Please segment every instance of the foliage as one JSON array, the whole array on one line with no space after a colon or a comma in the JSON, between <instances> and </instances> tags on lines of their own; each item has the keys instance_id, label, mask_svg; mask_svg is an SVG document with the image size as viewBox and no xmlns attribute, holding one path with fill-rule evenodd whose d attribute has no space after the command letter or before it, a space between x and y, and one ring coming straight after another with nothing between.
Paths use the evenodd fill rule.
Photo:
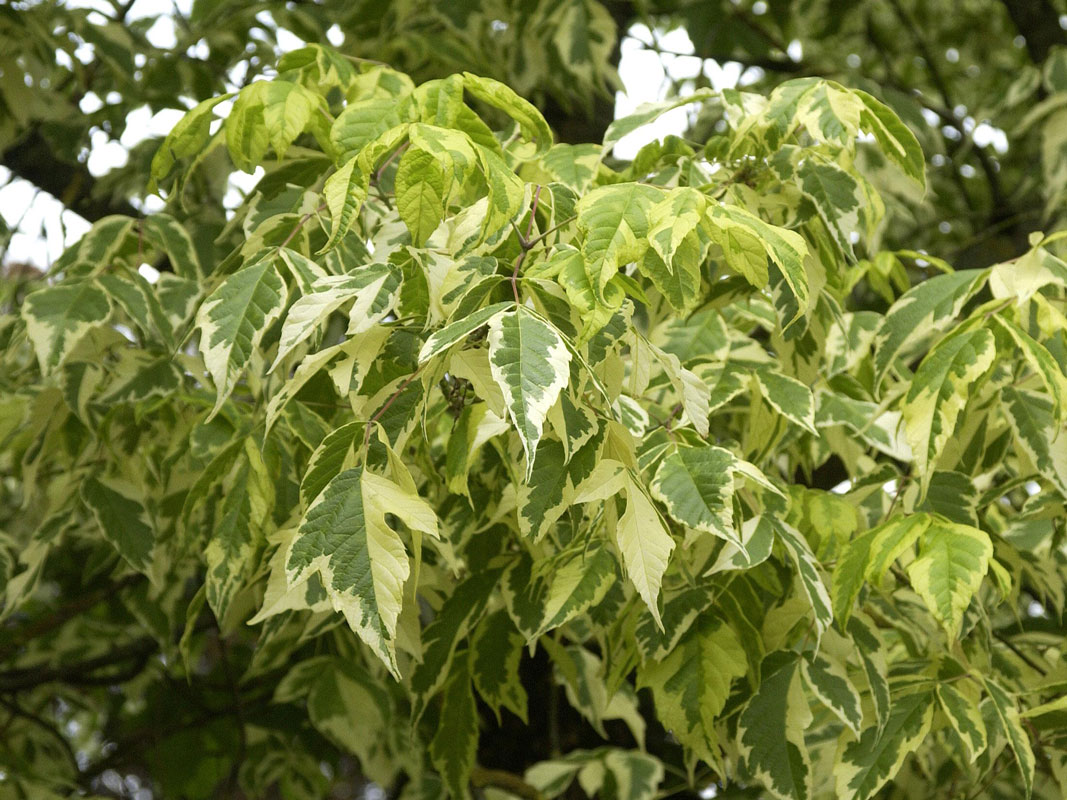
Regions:
<instances>
[{"instance_id":1,"label":"foliage","mask_svg":"<svg viewBox=\"0 0 1067 800\"><path fill-rule=\"evenodd\" d=\"M700 119L725 122L714 135L649 144L628 163L612 157L612 144L678 103L674 100L611 123L600 143L556 143L543 113L505 83L466 71L424 80L314 44L282 56L275 76L195 105L153 155L150 178L169 201L165 214L102 217L36 286L6 285L0 408L2 634L0 796L117 792L107 776L140 776L160 796L349 796L353 775L404 797L680 796L709 787L754 797L1061 796L1067 791L1063 650L1067 266L1061 234L1033 234L1025 251L989 267L957 269L930 253L884 245L908 208L928 213L926 160L914 131L875 94L818 77L795 77L766 92L699 89ZM225 224L200 224L200 191L221 161L266 174ZM153 283L139 267L167 267Z\"/></svg>"}]
</instances>

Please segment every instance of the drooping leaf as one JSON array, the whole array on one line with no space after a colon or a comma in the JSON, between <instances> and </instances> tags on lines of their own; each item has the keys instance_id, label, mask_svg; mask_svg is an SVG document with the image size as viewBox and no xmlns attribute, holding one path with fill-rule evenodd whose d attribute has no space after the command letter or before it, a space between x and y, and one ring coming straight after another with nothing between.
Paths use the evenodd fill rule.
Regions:
<instances>
[{"instance_id":1,"label":"drooping leaf","mask_svg":"<svg viewBox=\"0 0 1067 800\"><path fill-rule=\"evenodd\" d=\"M964 613L986 574L993 550L992 543L986 533L970 526L944 522L934 517L923 533L918 557L907 566L907 572L912 585L944 628L951 640L958 636Z\"/></svg>"},{"instance_id":2,"label":"drooping leaf","mask_svg":"<svg viewBox=\"0 0 1067 800\"><path fill-rule=\"evenodd\" d=\"M836 771L836 789L839 796L867 800L896 775L907 756L917 749L926 737L932 723L934 706L930 692L916 692L894 700L889 718L883 728L872 727L864 730L858 739L845 746Z\"/></svg>"},{"instance_id":3,"label":"drooping leaf","mask_svg":"<svg viewBox=\"0 0 1067 800\"><path fill-rule=\"evenodd\" d=\"M804 740L804 731L811 717L801 687L798 659L793 654L778 652L768 656L762 663L759 687L746 704L738 721L737 741L742 771L778 800L805 800L812 796L813 787L810 758Z\"/></svg>"},{"instance_id":4,"label":"drooping leaf","mask_svg":"<svg viewBox=\"0 0 1067 800\"><path fill-rule=\"evenodd\" d=\"M526 478L530 478L534 465L534 460L546 416L569 379L570 352L559 333L546 321L523 306L487 317L488 325L489 359L493 377L505 397L508 414L520 437L526 456Z\"/></svg>"},{"instance_id":5,"label":"drooping leaf","mask_svg":"<svg viewBox=\"0 0 1067 800\"><path fill-rule=\"evenodd\" d=\"M917 370L905 399L902 413L907 437L915 458L916 468L923 487L928 485L930 475L929 470L954 429L958 417L975 382L984 375L992 364L995 356L994 338L988 329L981 328L952 335L940 342L930 351Z\"/></svg>"},{"instance_id":6,"label":"drooping leaf","mask_svg":"<svg viewBox=\"0 0 1067 800\"><path fill-rule=\"evenodd\" d=\"M935 276L919 284L902 295L887 313L875 339L874 348L874 363L876 386L880 384L896 359L910 346L948 327L967 301L982 288L989 274L987 270L965 270L949 274Z\"/></svg>"},{"instance_id":7,"label":"drooping leaf","mask_svg":"<svg viewBox=\"0 0 1067 800\"><path fill-rule=\"evenodd\" d=\"M747 670L747 662L734 631L713 615L707 614L696 622L664 659L649 663L639 674L641 684L652 690L659 719L675 737L709 763L718 763L716 721L728 698L733 680L743 676Z\"/></svg>"},{"instance_id":8,"label":"drooping leaf","mask_svg":"<svg viewBox=\"0 0 1067 800\"><path fill-rule=\"evenodd\" d=\"M147 570L155 540L155 536L151 520L138 496L136 488L127 482L90 477L82 485L82 497L91 510L103 535L133 568L143 572Z\"/></svg>"},{"instance_id":9,"label":"drooping leaf","mask_svg":"<svg viewBox=\"0 0 1067 800\"><path fill-rule=\"evenodd\" d=\"M342 612L351 626L393 673L397 673L395 650L396 627L401 608L403 586L410 572L407 552L398 534L386 521L386 514L393 514L413 529L432 536L438 536L437 519L432 508L421 498L409 494L396 484L361 467L354 467L335 476L308 509L288 552L286 567L290 585L299 582L310 573L319 572L335 609Z\"/></svg>"},{"instance_id":10,"label":"drooping leaf","mask_svg":"<svg viewBox=\"0 0 1067 800\"><path fill-rule=\"evenodd\" d=\"M1024 783L1025 796L1030 797L1033 790L1035 767L1035 759L1028 735L1020 720L1015 700L1000 684L988 677L983 676L984 685L995 712L995 718L1013 753Z\"/></svg>"},{"instance_id":11,"label":"drooping leaf","mask_svg":"<svg viewBox=\"0 0 1067 800\"><path fill-rule=\"evenodd\" d=\"M38 290L26 298L22 313L26 324L27 332L35 350L42 372L47 374L60 366L78 343L93 327L104 323L110 314L111 306L107 294L90 281L56 286Z\"/></svg>"},{"instance_id":12,"label":"drooping leaf","mask_svg":"<svg viewBox=\"0 0 1067 800\"><path fill-rule=\"evenodd\" d=\"M203 303L197 313L196 323L201 332L201 352L216 389L216 400L213 413L217 413L230 394L270 325L280 316L284 307L285 286L271 258L265 258L227 277L222 283Z\"/></svg>"},{"instance_id":13,"label":"drooping leaf","mask_svg":"<svg viewBox=\"0 0 1067 800\"><path fill-rule=\"evenodd\" d=\"M453 798L469 798L469 778L474 765L478 740L478 716L470 679L469 658L456 659L445 687L438 726L429 748L430 756Z\"/></svg>"}]
</instances>

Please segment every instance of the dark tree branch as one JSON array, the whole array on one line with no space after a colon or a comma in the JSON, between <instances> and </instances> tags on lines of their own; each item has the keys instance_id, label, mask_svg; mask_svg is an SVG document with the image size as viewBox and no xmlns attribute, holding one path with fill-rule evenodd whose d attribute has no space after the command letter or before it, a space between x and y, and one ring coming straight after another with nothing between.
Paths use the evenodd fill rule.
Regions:
<instances>
[{"instance_id":1,"label":"dark tree branch","mask_svg":"<svg viewBox=\"0 0 1067 800\"><path fill-rule=\"evenodd\" d=\"M49 615L40 618L22 627L0 636L0 662L7 660L23 646L34 639L63 625L71 619L107 599L115 596L124 589L146 580L143 575L134 573L116 581L88 589L76 598Z\"/></svg>"},{"instance_id":2,"label":"dark tree branch","mask_svg":"<svg viewBox=\"0 0 1067 800\"><path fill-rule=\"evenodd\" d=\"M126 200L119 200L98 196L95 191L96 181L85 165L66 162L56 155L38 127L34 126L28 129L21 139L0 154L0 164L18 177L26 180L52 195L70 209L92 223L106 216L117 214L140 217L140 212Z\"/></svg>"},{"instance_id":3,"label":"dark tree branch","mask_svg":"<svg viewBox=\"0 0 1067 800\"><path fill-rule=\"evenodd\" d=\"M9 711L13 718L20 718L29 722L45 732L60 745L76 775L79 768L77 758L69 741L63 734L40 716L24 709L15 702L0 698L0 706Z\"/></svg>"},{"instance_id":4,"label":"dark tree branch","mask_svg":"<svg viewBox=\"0 0 1067 800\"><path fill-rule=\"evenodd\" d=\"M124 646L117 647L101 656L57 667L41 664L0 673L0 692L9 693L27 690L47 683L58 682L79 686L106 686L125 682L139 674L144 668L149 658L159 647L153 638L145 637ZM129 663L124 669L98 675L98 670Z\"/></svg>"},{"instance_id":5,"label":"dark tree branch","mask_svg":"<svg viewBox=\"0 0 1067 800\"><path fill-rule=\"evenodd\" d=\"M502 770L490 769L475 765L471 773L471 782L476 788L493 787L502 789L512 794L527 800L543 800L543 796L537 789L515 774Z\"/></svg>"},{"instance_id":6,"label":"dark tree branch","mask_svg":"<svg viewBox=\"0 0 1067 800\"><path fill-rule=\"evenodd\" d=\"M1020 35L1024 37L1027 50L1032 60L1037 64L1044 62L1053 46L1058 44L1067 45L1067 31L1061 28L1059 22L1059 13L1049 0L1001 0Z\"/></svg>"}]
</instances>

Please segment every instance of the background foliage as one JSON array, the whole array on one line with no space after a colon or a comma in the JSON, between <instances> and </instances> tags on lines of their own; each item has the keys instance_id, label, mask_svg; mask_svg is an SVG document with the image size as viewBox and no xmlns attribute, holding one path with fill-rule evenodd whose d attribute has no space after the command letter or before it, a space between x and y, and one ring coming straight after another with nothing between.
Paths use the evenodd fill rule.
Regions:
<instances>
[{"instance_id":1,"label":"background foliage","mask_svg":"<svg viewBox=\"0 0 1067 800\"><path fill-rule=\"evenodd\" d=\"M44 276L30 265L4 266L0 405L0 796L441 796L1062 797L1067 791L1063 649L1067 264L1062 260L1067 144L1067 9L1040 2L606 4L584 2L199 3L175 13L176 46L155 48L128 4L92 11L44 1L0 8L0 162L95 224ZM743 90L714 90L703 77L679 80L666 102L615 121L611 96L622 35L638 22L656 51L663 31L684 27L699 58L747 65ZM121 136L130 109L191 109L165 141L145 141L122 168L96 179L83 163L91 135ZM619 160L612 145L680 103L691 110L689 130ZM265 172L234 211L224 201L231 171ZM313 43L344 42L278 54L280 29ZM167 198L164 213L142 215L149 190ZM78 107L89 93L105 101L90 114Z\"/></svg>"}]
</instances>

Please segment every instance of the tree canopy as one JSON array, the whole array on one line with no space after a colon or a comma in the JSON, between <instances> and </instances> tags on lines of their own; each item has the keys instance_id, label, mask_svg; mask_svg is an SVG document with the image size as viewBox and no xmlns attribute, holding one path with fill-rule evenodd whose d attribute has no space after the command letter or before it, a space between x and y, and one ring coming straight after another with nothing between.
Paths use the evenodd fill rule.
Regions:
<instances>
[{"instance_id":1,"label":"tree canopy","mask_svg":"<svg viewBox=\"0 0 1067 800\"><path fill-rule=\"evenodd\" d=\"M558 798L1059 798L1067 794L1067 632L1063 619L1067 547L1067 9L1049 0L620 3L586 0L330 3L200 0L151 18L131 3L16 2L0 9L0 163L92 224L52 265L4 264L0 298L0 797ZM674 65L663 100L617 118L613 96L624 39ZM184 112L168 136L138 143L124 166L96 176L85 163L93 143L119 137L138 108ZM680 107L689 125L628 153L615 146ZM711 81L711 65L740 64L737 87ZM230 177L241 172L258 178L236 202ZM684 30L693 56L663 45Z\"/></svg>"}]
</instances>

